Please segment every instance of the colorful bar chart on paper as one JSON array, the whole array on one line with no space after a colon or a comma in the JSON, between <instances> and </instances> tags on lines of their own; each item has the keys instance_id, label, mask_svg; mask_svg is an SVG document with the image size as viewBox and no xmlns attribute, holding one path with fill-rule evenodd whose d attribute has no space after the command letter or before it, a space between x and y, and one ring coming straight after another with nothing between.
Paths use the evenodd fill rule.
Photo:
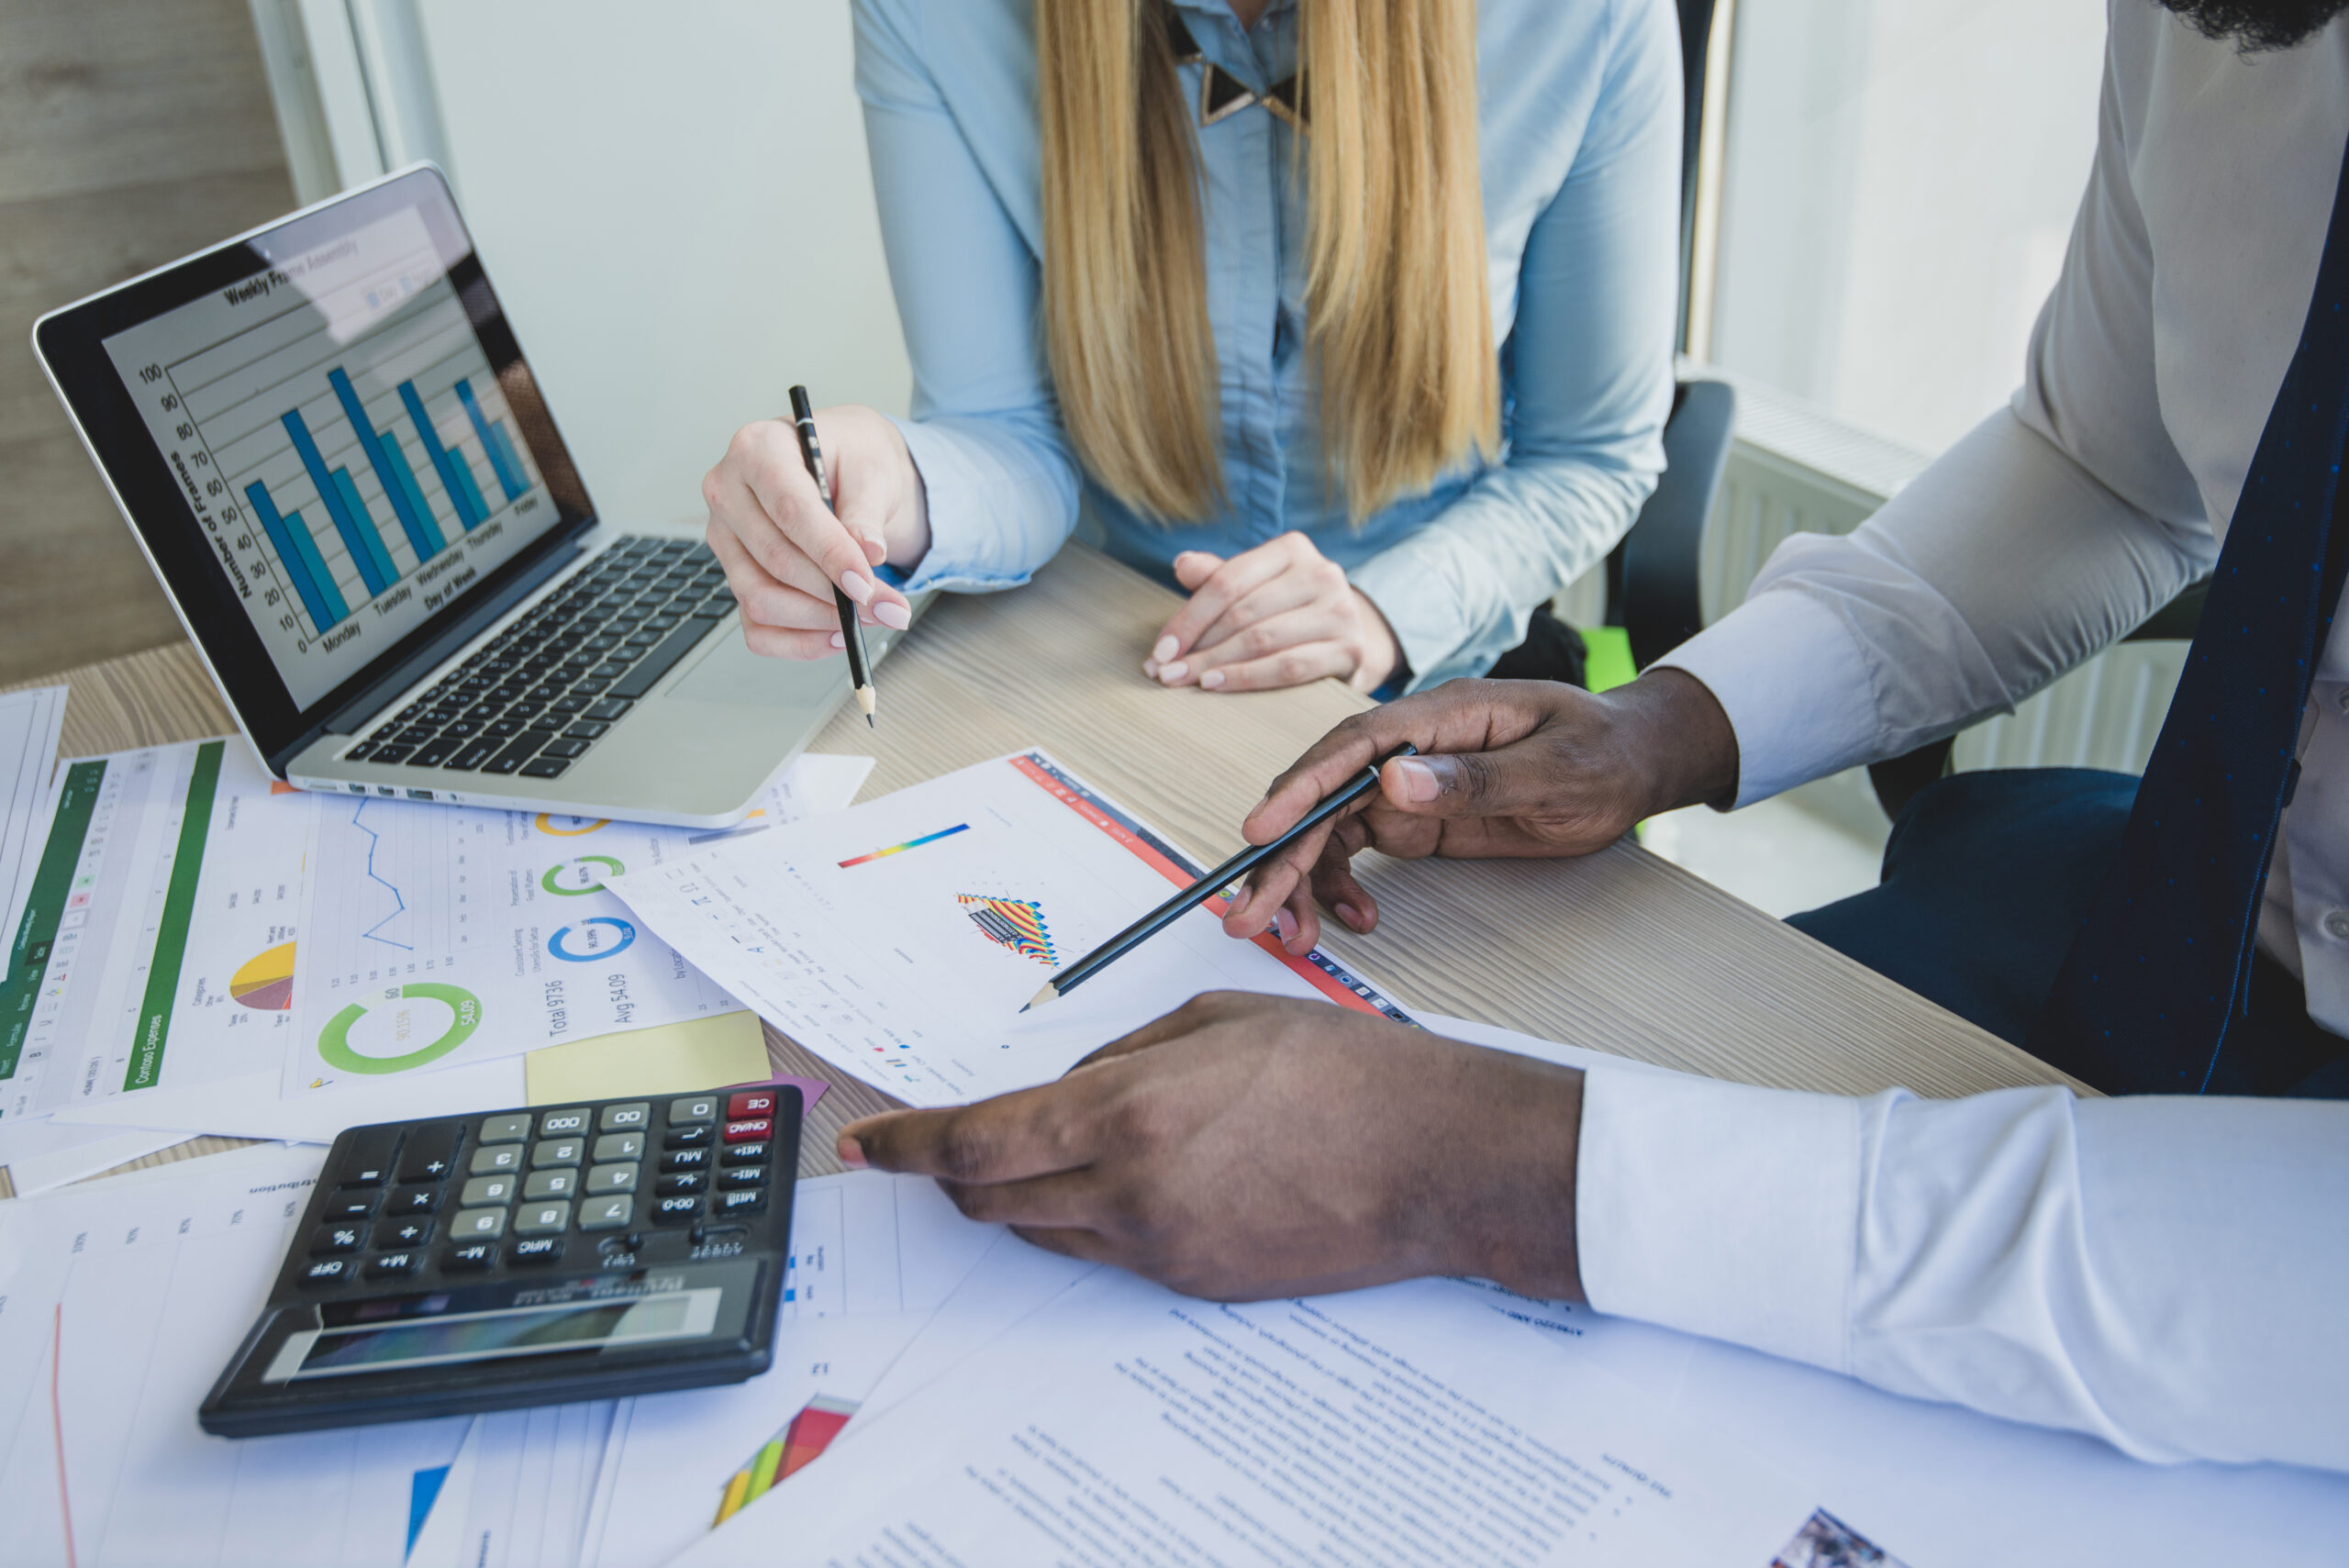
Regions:
<instances>
[{"instance_id":1,"label":"colorful bar chart on paper","mask_svg":"<svg viewBox=\"0 0 2349 1568\"><path fill-rule=\"evenodd\" d=\"M712 1527L721 1525L745 1507L764 1496L772 1487L819 1456L856 1412L858 1403L818 1395L727 1481Z\"/></svg>"},{"instance_id":2,"label":"colorful bar chart on paper","mask_svg":"<svg viewBox=\"0 0 2349 1568\"><path fill-rule=\"evenodd\" d=\"M462 306L444 279L418 291L390 327L345 346L311 313L294 312L284 327L223 344L175 376L194 434L200 435L233 495L241 496L284 591L291 633L317 639L406 582L453 543L529 495L541 483Z\"/></svg>"}]
</instances>

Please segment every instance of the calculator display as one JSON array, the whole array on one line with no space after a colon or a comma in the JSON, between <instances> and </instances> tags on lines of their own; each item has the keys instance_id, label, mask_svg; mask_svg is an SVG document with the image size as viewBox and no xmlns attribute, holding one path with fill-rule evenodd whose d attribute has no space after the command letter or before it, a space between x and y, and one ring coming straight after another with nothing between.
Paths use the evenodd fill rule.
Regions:
<instances>
[{"instance_id":1,"label":"calculator display","mask_svg":"<svg viewBox=\"0 0 2349 1568\"><path fill-rule=\"evenodd\" d=\"M705 1288L629 1298L479 1313L432 1320L298 1333L290 1337L279 1352L264 1382L367 1373L704 1337L715 1325L723 1290Z\"/></svg>"}]
</instances>

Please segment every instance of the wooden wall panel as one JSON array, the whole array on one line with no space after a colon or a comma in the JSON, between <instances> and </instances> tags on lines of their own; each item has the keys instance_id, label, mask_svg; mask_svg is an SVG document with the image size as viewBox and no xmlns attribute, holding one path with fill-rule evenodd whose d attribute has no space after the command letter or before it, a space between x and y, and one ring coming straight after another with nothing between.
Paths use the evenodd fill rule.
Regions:
<instances>
[{"instance_id":1,"label":"wooden wall panel","mask_svg":"<svg viewBox=\"0 0 2349 1568\"><path fill-rule=\"evenodd\" d=\"M0 0L0 681L172 641L181 634L134 543L44 380L28 344L31 323L43 312L286 211L294 202L249 10L242 0Z\"/></svg>"}]
</instances>

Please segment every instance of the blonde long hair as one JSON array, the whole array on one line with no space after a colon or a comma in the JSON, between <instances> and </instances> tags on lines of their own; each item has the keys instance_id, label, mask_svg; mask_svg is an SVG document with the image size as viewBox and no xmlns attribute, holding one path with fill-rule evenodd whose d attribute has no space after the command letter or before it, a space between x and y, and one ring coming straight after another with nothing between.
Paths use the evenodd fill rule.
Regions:
<instances>
[{"instance_id":1,"label":"blonde long hair","mask_svg":"<svg viewBox=\"0 0 2349 1568\"><path fill-rule=\"evenodd\" d=\"M1308 347L1316 373L1324 457L1356 523L1397 497L1422 490L1475 450L1489 457L1497 448L1499 392L1489 303L1478 153L1475 0L1301 0L1298 73L1310 129L1304 139L1308 214ZM1216 351L1208 311L1198 165L1191 117L1158 0L1035 0L1041 142L1046 339L1063 422L1079 457L1098 483L1139 512L1163 520L1200 518L1224 500Z\"/></svg>"}]
</instances>

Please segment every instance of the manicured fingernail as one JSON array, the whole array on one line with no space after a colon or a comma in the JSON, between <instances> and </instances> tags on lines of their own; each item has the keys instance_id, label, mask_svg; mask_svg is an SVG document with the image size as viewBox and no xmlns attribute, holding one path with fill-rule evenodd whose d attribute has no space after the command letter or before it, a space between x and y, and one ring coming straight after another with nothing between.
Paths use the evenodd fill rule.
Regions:
<instances>
[{"instance_id":1,"label":"manicured fingernail","mask_svg":"<svg viewBox=\"0 0 2349 1568\"><path fill-rule=\"evenodd\" d=\"M1219 688L1224 684L1227 677L1225 673L1219 669L1204 673L1200 678L1200 684L1204 687L1210 689Z\"/></svg>"},{"instance_id":2,"label":"manicured fingernail","mask_svg":"<svg viewBox=\"0 0 2349 1568\"><path fill-rule=\"evenodd\" d=\"M1351 929L1358 930L1363 929L1362 918L1359 913L1350 905L1341 903L1334 906L1334 913Z\"/></svg>"},{"instance_id":3,"label":"manicured fingernail","mask_svg":"<svg viewBox=\"0 0 2349 1568\"><path fill-rule=\"evenodd\" d=\"M842 634L836 632L831 634L829 641L832 648L836 650L845 649L845 640Z\"/></svg>"},{"instance_id":4,"label":"manicured fingernail","mask_svg":"<svg viewBox=\"0 0 2349 1568\"><path fill-rule=\"evenodd\" d=\"M1293 913L1286 906L1276 912L1275 923L1284 944L1296 940L1298 930L1298 923Z\"/></svg>"},{"instance_id":5,"label":"manicured fingernail","mask_svg":"<svg viewBox=\"0 0 2349 1568\"><path fill-rule=\"evenodd\" d=\"M1143 662L1142 669L1147 678L1156 679L1160 666L1156 659L1148 659Z\"/></svg>"},{"instance_id":6,"label":"manicured fingernail","mask_svg":"<svg viewBox=\"0 0 2349 1568\"><path fill-rule=\"evenodd\" d=\"M874 584L859 573L843 573L840 580L842 590L852 600L860 605L868 604L874 590Z\"/></svg>"},{"instance_id":7,"label":"manicured fingernail","mask_svg":"<svg viewBox=\"0 0 2349 1568\"><path fill-rule=\"evenodd\" d=\"M1404 794L1408 800L1417 803L1434 801L1442 792L1435 772L1425 762L1416 759L1403 759L1388 764L1395 768L1402 782Z\"/></svg>"},{"instance_id":8,"label":"manicured fingernail","mask_svg":"<svg viewBox=\"0 0 2349 1568\"><path fill-rule=\"evenodd\" d=\"M892 601L880 603L874 606L874 614L881 624L896 630L906 630L910 625L910 617L908 607L903 604Z\"/></svg>"},{"instance_id":9,"label":"manicured fingernail","mask_svg":"<svg viewBox=\"0 0 2349 1568\"><path fill-rule=\"evenodd\" d=\"M1171 684L1183 678L1187 672L1187 664L1180 661L1162 665L1159 677L1163 681Z\"/></svg>"},{"instance_id":10,"label":"manicured fingernail","mask_svg":"<svg viewBox=\"0 0 2349 1568\"><path fill-rule=\"evenodd\" d=\"M858 1140L847 1133L841 1133L836 1140L836 1151L843 1165L851 1169L859 1170L868 1168L868 1162Z\"/></svg>"},{"instance_id":11,"label":"manicured fingernail","mask_svg":"<svg viewBox=\"0 0 2349 1568\"><path fill-rule=\"evenodd\" d=\"M1179 651L1179 644L1173 636L1167 635L1161 638L1153 647L1152 657L1156 662L1163 663L1174 658Z\"/></svg>"}]
</instances>

